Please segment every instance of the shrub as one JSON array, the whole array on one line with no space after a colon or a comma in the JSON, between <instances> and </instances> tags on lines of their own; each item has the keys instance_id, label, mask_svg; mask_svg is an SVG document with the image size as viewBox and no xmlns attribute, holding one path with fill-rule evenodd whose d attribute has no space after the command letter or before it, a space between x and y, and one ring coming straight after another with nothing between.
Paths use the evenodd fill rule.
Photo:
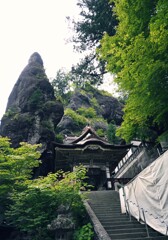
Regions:
<instances>
[{"instance_id":1,"label":"shrub","mask_svg":"<svg viewBox=\"0 0 168 240\"><path fill-rule=\"evenodd\" d=\"M55 138L56 136L56 141L59 143L63 143L64 136L63 138L63 136L60 132L59 134L56 134Z\"/></svg>"},{"instance_id":2,"label":"shrub","mask_svg":"<svg viewBox=\"0 0 168 240\"><path fill-rule=\"evenodd\" d=\"M77 113L73 110L69 108L66 109L64 114L71 117L75 123L79 126L85 126L87 122L85 117L82 116Z\"/></svg>"},{"instance_id":3,"label":"shrub","mask_svg":"<svg viewBox=\"0 0 168 240\"><path fill-rule=\"evenodd\" d=\"M94 96L93 98L90 99L92 100L90 100L93 107L97 109L98 107L99 109L99 105L97 100Z\"/></svg>"},{"instance_id":4,"label":"shrub","mask_svg":"<svg viewBox=\"0 0 168 240\"><path fill-rule=\"evenodd\" d=\"M92 240L94 235L93 228L91 224L89 223L85 225L77 231L75 232L74 236L74 240Z\"/></svg>"},{"instance_id":5,"label":"shrub","mask_svg":"<svg viewBox=\"0 0 168 240\"><path fill-rule=\"evenodd\" d=\"M45 120L44 119L41 123L42 127L51 131L55 130L54 129L53 123L49 121Z\"/></svg>"},{"instance_id":6,"label":"shrub","mask_svg":"<svg viewBox=\"0 0 168 240\"><path fill-rule=\"evenodd\" d=\"M104 137L105 133L103 129L97 129L96 132L99 137Z\"/></svg>"},{"instance_id":7,"label":"shrub","mask_svg":"<svg viewBox=\"0 0 168 240\"><path fill-rule=\"evenodd\" d=\"M43 94L41 90L40 89L36 89L32 94L29 99L28 101L28 105L30 110L34 110L41 107L43 103Z\"/></svg>"},{"instance_id":8,"label":"shrub","mask_svg":"<svg viewBox=\"0 0 168 240\"><path fill-rule=\"evenodd\" d=\"M9 118L13 117L18 113L17 109L13 108L9 108L5 114L4 115L5 117L9 117Z\"/></svg>"},{"instance_id":9,"label":"shrub","mask_svg":"<svg viewBox=\"0 0 168 240\"><path fill-rule=\"evenodd\" d=\"M95 109L91 107L87 108L86 107L82 107L78 109L77 112L81 115L87 118L95 118L96 117L96 113Z\"/></svg>"}]
</instances>

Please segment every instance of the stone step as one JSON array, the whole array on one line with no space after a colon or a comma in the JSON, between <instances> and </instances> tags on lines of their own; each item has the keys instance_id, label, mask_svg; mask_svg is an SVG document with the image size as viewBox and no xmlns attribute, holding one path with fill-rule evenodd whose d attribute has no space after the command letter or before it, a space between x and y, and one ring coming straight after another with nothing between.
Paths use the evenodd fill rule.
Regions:
<instances>
[{"instance_id":1,"label":"stone step","mask_svg":"<svg viewBox=\"0 0 168 240\"><path fill-rule=\"evenodd\" d=\"M99 219L100 222L104 225L106 225L111 224L112 226L121 225L126 225L130 222L126 219L116 219L118 220L113 219L112 221L108 219ZM133 221L130 223L135 224L133 223L140 224L135 221Z\"/></svg>"},{"instance_id":2,"label":"stone step","mask_svg":"<svg viewBox=\"0 0 168 240\"><path fill-rule=\"evenodd\" d=\"M156 237L145 237L131 238L132 239L128 238L123 239L125 240L167 240L168 238L168 237L164 236L158 236ZM116 239L119 240L124 240L122 239Z\"/></svg>"},{"instance_id":3,"label":"stone step","mask_svg":"<svg viewBox=\"0 0 168 240\"><path fill-rule=\"evenodd\" d=\"M99 217L97 216L100 221L103 222L111 222L112 224L115 223L119 223L124 222L122 223L126 223L130 220L127 218L119 218L121 217L113 218L112 216L110 217ZM137 221L135 220L131 221L133 222Z\"/></svg>"},{"instance_id":4,"label":"stone step","mask_svg":"<svg viewBox=\"0 0 168 240\"><path fill-rule=\"evenodd\" d=\"M111 205L107 206L109 205L105 206L101 206L97 205L93 204L95 205L91 204L89 205L93 207L92 208L104 210L109 210L107 209L112 210L121 211L121 207L119 206L109 206Z\"/></svg>"},{"instance_id":5,"label":"stone step","mask_svg":"<svg viewBox=\"0 0 168 240\"><path fill-rule=\"evenodd\" d=\"M140 229L144 229L145 226L143 225L139 225L139 223L134 223L133 225L133 223L122 225L124 224L120 225L113 225L110 223L106 224L104 224L104 228L107 230L118 230L116 231L127 229L133 229L131 228L135 229L140 228Z\"/></svg>"},{"instance_id":6,"label":"stone step","mask_svg":"<svg viewBox=\"0 0 168 240\"><path fill-rule=\"evenodd\" d=\"M103 214L110 213L116 214L114 213L118 214L116 213L121 213L121 208L117 208L119 209L115 208L114 209L102 208L94 207L90 205L94 211L96 211L98 213L103 213L101 214L105 213Z\"/></svg>"},{"instance_id":7,"label":"stone step","mask_svg":"<svg viewBox=\"0 0 168 240\"><path fill-rule=\"evenodd\" d=\"M148 229L149 231L150 236L148 239L145 224L140 224L136 219L132 217L130 222L130 220L129 216L125 214L121 214L121 212L120 201L118 192L112 191L100 191L102 192L96 191L98 192L91 192L88 196L88 202L90 206L99 220L102 225L109 236L112 240L147 240L168 240L168 237L162 235L149 227Z\"/></svg>"},{"instance_id":8,"label":"stone step","mask_svg":"<svg viewBox=\"0 0 168 240\"><path fill-rule=\"evenodd\" d=\"M102 199L98 199L100 200L90 200L92 201L91 204L98 206L107 207L111 206L109 207L117 207L115 206L119 207L120 205L118 201L120 200L118 199L119 200L115 200L115 204L113 200L109 201L109 202L104 199L105 200ZM105 202L102 202L103 201Z\"/></svg>"},{"instance_id":9,"label":"stone step","mask_svg":"<svg viewBox=\"0 0 168 240\"><path fill-rule=\"evenodd\" d=\"M103 213L105 212L102 213L98 211L94 211L97 216L102 217L111 217L116 218L129 219L127 215L119 213L115 213L111 212Z\"/></svg>"},{"instance_id":10,"label":"stone step","mask_svg":"<svg viewBox=\"0 0 168 240\"><path fill-rule=\"evenodd\" d=\"M133 237L135 239L140 237L142 238L147 237L147 233L143 231L135 231L137 232L123 233L111 233L107 232L111 238L113 240L123 239L125 240L127 238L131 240L132 240ZM159 237L157 232L153 232L155 233L150 233L150 237Z\"/></svg>"},{"instance_id":11,"label":"stone step","mask_svg":"<svg viewBox=\"0 0 168 240\"><path fill-rule=\"evenodd\" d=\"M124 229L120 229L120 231L117 230L119 229L107 229L106 227L106 229L109 235L110 234L119 234L117 233L124 234L131 233L135 233L135 229L136 229L136 233L140 233L138 232L143 233L147 234L146 233L146 229L137 227L138 228L132 228Z\"/></svg>"},{"instance_id":12,"label":"stone step","mask_svg":"<svg viewBox=\"0 0 168 240\"><path fill-rule=\"evenodd\" d=\"M112 228L111 229L109 228L105 228L109 235L110 234L116 234L120 233L121 234L133 233L137 232L135 233L143 233L147 235L147 232L145 227L137 226L138 227L130 228L132 227L125 229L127 228L123 229L120 229L120 230ZM162 236L161 234L157 232L152 229L148 229L149 235L151 235L152 237L153 234L157 236Z\"/></svg>"},{"instance_id":13,"label":"stone step","mask_svg":"<svg viewBox=\"0 0 168 240\"><path fill-rule=\"evenodd\" d=\"M101 208L93 207L92 205L92 209L93 209L97 212L106 213L104 214L109 213L121 213L121 209L120 208L118 209L114 208L116 209L108 208L110 209L106 208Z\"/></svg>"},{"instance_id":14,"label":"stone step","mask_svg":"<svg viewBox=\"0 0 168 240\"><path fill-rule=\"evenodd\" d=\"M118 207L113 207L109 205L110 206L103 207L99 206L95 206L91 204L89 205L93 208L92 209L98 210L102 212L106 211L107 212L112 211L121 212L121 207L120 206Z\"/></svg>"},{"instance_id":15,"label":"stone step","mask_svg":"<svg viewBox=\"0 0 168 240\"><path fill-rule=\"evenodd\" d=\"M99 220L104 223L107 222L111 222L111 224L120 223L124 223L130 221L126 218L122 219L123 218L116 218L108 217L104 218L102 217L98 217Z\"/></svg>"},{"instance_id":16,"label":"stone step","mask_svg":"<svg viewBox=\"0 0 168 240\"><path fill-rule=\"evenodd\" d=\"M119 219L117 218L121 219L125 219L129 220L128 216L127 216L120 214L108 214L96 213L95 211L96 216L99 218L108 218Z\"/></svg>"},{"instance_id":17,"label":"stone step","mask_svg":"<svg viewBox=\"0 0 168 240\"><path fill-rule=\"evenodd\" d=\"M89 201L91 200L87 201L89 202L93 205L105 207L110 206L112 207L119 206L121 205L117 202L119 200L116 200L116 203L113 202L113 200L108 202L104 199L100 199L98 200L93 200ZM106 202L101 202L104 201Z\"/></svg>"}]
</instances>

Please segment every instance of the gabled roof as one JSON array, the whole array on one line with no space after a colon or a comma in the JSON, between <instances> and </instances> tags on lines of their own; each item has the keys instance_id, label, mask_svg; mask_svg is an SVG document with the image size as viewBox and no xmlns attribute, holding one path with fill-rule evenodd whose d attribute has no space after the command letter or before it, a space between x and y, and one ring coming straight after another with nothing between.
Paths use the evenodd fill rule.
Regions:
<instances>
[{"instance_id":1,"label":"gabled roof","mask_svg":"<svg viewBox=\"0 0 168 240\"><path fill-rule=\"evenodd\" d=\"M105 140L99 137L96 133L90 126L86 126L83 131L81 135L70 143L73 144L83 144L88 141L100 141L106 144L107 144L109 143Z\"/></svg>"},{"instance_id":2,"label":"gabled roof","mask_svg":"<svg viewBox=\"0 0 168 240\"><path fill-rule=\"evenodd\" d=\"M130 147L131 149L132 144L124 145L115 145L108 142L104 139L100 138L96 133L90 126L86 126L83 131L81 135L80 136L75 138L71 138L71 141L69 141L63 144L57 143L53 143L54 146L63 149L75 149L84 148L89 145L98 145L105 149L117 149L121 151L121 149L122 149L127 152Z\"/></svg>"}]
</instances>

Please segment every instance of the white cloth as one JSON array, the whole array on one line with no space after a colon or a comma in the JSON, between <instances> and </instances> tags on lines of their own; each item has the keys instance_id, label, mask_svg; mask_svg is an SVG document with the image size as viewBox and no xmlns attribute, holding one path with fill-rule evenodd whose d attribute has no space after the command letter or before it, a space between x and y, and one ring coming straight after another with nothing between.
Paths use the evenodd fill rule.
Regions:
<instances>
[{"instance_id":1,"label":"white cloth","mask_svg":"<svg viewBox=\"0 0 168 240\"><path fill-rule=\"evenodd\" d=\"M167 151L146 168L131 182L124 187L125 197L128 201L127 207L133 216L138 220L144 220L141 207L144 209L146 221L149 226L163 234L167 234L168 218L168 151ZM122 213L126 212L124 199L122 189L120 189L120 193L121 205Z\"/></svg>"}]
</instances>

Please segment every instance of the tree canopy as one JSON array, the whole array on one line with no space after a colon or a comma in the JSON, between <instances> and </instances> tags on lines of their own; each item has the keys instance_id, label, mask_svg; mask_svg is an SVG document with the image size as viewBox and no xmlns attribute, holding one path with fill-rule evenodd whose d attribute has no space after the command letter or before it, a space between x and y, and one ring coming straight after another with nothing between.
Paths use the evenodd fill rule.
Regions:
<instances>
[{"instance_id":1,"label":"tree canopy","mask_svg":"<svg viewBox=\"0 0 168 240\"><path fill-rule=\"evenodd\" d=\"M110 1L116 5L114 9L119 23L116 29L116 34L110 37L107 32L104 36L101 42L101 49L99 52L101 58L107 62L107 70L116 75L115 81L116 81L121 89L128 95L128 99L125 108L124 122L118 132L122 137L128 141L133 138L137 137L143 139L154 138L168 128L168 104L167 106L168 98L168 46L168 2L165 0L125 0L121 1L117 0Z\"/></svg>"},{"instance_id":2,"label":"tree canopy","mask_svg":"<svg viewBox=\"0 0 168 240\"><path fill-rule=\"evenodd\" d=\"M72 41L74 44L74 48L78 51L85 53L85 57L75 66L73 67L72 71L78 75L83 76L84 79L92 80L91 84L97 83L101 83L103 78L103 74L105 73L105 61L101 59L102 60L97 59L96 47L100 47L100 41L105 31L110 36L114 35L117 22L116 17L114 16L112 11L113 7L113 3L111 3L107 0L78 0L77 4L81 9L80 13L80 17L78 21L73 21L74 35Z\"/></svg>"},{"instance_id":3,"label":"tree canopy","mask_svg":"<svg viewBox=\"0 0 168 240\"><path fill-rule=\"evenodd\" d=\"M115 31L115 27L117 23L116 18L113 14L112 11L113 7L113 3L109 3L109 1L107 0L78 0L77 4L81 10L80 13L80 18L77 22L73 20L74 27L75 33L73 37L73 40L75 49L79 50L80 51L93 49L91 48L96 47L105 32L107 32L110 36L114 35Z\"/></svg>"}]
</instances>

